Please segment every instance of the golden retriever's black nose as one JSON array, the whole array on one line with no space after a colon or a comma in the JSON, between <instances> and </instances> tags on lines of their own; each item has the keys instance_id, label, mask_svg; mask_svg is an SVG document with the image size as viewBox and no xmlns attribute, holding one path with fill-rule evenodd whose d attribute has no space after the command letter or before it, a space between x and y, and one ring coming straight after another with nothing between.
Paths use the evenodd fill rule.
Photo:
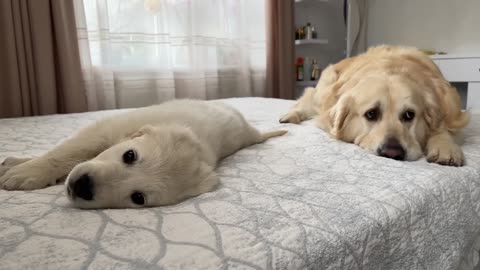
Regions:
<instances>
[{"instance_id":1,"label":"golden retriever's black nose","mask_svg":"<svg viewBox=\"0 0 480 270\"><path fill-rule=\"evenodd\" d=\"M378 155L385 157L390 158L397 160L404 160L405 158L405 150L400 143L396 138L389 138L377 151Z\"/></svg>"},{"instance_id":2,"label":"golden retriever's black nose","mask_svg":"<svg viewBox=\"0 0 480 270\"><path fill-rule=\"evenodd\" d=\"M91 178L88 174L83 174L77 179L76 180L69 183L69 188L72 194L71 194L73 198L77 197L81 198L85 200L92 200L93 198L93 182Z\"/></svg>"}]
</instances>

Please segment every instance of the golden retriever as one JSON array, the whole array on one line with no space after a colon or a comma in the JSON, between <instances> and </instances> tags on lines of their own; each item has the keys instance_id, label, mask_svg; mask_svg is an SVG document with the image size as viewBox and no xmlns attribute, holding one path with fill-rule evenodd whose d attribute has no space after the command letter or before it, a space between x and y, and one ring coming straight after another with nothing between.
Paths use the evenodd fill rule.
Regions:
<instances>
[{"instance_id":1,"label":"golden retriever","mask_svg":"<svg viewBox=\"0 0 480 270\"><path fill-rule=\"evenodd\" d=\"M425 154L427 161L444 165L459 166L464 165L464 157L461 147L454 142L453 133L467 125L469 121L469 114L461 110L460 98L456 90L442 75L440 71L430 58L418 49L410 47L384 46L372 47L366 52L357 56L345 59L326 68L322 74L316 88L307 88L302 96L285 116L280 119L280 123L295 123L314 118L318 127L340 140L358 145L374 154L398 160L415 161Z\"/></svg>"},{"instance_id":2,"label":"golden retriever","mask_svg":"<svg viewBox=\"0 0 480 270\"><path fill-rule=\"evenodd\" d=\"M248 123L237 110L219 101L178 100L138 109L101 120L81 130L75 135L39 158L31 159L6 158L0 167L0 187L9 190L28 190L37 189L56 184L56 180L67 177L65 183L67 194L73 205L82 208L123 208L168 205L212 190L219 182L214 170L219 160L234 153L240 149L286 133L280 130L262 134Z\"/></svg>"}]
</instances>

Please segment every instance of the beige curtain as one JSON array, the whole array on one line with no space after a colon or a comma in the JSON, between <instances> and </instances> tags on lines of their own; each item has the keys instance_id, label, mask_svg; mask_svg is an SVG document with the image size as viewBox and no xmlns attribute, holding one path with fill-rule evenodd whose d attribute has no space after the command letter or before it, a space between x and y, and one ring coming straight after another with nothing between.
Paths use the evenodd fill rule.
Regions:
<instances>
[{"instance_id":1,"label":"beige curtain","mask_svg":"<svg viewBox=\"0 0 480 270\"><path fill-rule=\"evenodd\" d=\"M295 53L294 48L294 0L266 0L266 21L267 61L266 86L266 96L270 97L288 99L295 99L295 94L294 57Z\"/></svg>"},{"instance_id":2,"label":"beige curtain","mask_svg":"<svg viewBox=\"0 0 480 270\"><path fill-rule=\"evenodd\" d=\"M0 58L3 62L0 66L0 117L13 117L59 113L81 112L87 109L86 98L82 80L73 5L72 0L0 0L0 35L3 39L0 43Z\"/></svg>"}]
</instances>

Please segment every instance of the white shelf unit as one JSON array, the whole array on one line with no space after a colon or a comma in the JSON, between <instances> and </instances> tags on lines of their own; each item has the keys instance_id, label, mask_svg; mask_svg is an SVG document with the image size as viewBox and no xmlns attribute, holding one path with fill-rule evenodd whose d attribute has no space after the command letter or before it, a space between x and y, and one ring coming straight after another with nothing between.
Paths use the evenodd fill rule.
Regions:
<instances>
[{"instance_id":1,"label":"white shelf unit","mask_svg":"<svg viewBox=\"0 0 480 270\"><path fill-rule=\"evenodd\" d=\"M304 3L319 2L327 2L330 0L295 0L295 3Z\"/></svg>"},{"instance_id":2,"label":"white shelf unit","mask_svg":"<svg viewBox=\"0 0 480 270\"><path fill-rule=\"evenodd\" d=\"M337 62L345 57L346 43L346 28L343 15L344 0L295 0L295 29L305 26L309 22L313 25L317 33L317 39L308 39L294 40L295 48L295 62L298 57L308 58L311 62L314 58L322 71L328 64ZM317 81L304 80L306 81L296 81L296 97L302 94L305 87L316 86ZM307 74L303 76L308 79L311 77Z\"/></svg>"},{"instance_id":3,"label":"white shelf unit","mask_svg":"<svg viewBox=\"0 0 480 270\"><path fill-rule=\"evenodd\" d=\"M308 45L325 44L323 45L328 44L328 39L305 39L301 40L295 40L295 45L299 46L300 45Z\"/></svg>"}]
</instances>

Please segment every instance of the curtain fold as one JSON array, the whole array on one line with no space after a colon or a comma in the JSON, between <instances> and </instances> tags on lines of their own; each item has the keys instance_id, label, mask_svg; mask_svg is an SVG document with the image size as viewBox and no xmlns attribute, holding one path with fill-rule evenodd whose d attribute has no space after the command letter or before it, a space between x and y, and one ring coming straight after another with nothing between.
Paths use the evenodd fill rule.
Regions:
<instances>
[{"instance_id":1,"label":"curtain fold","mask_svg":"<svg viewBox=\"0 0 480 270\"><path fill-rule=\"evenodd\" d=\"M348 25L347 30L347 56L353 56L357 55L366 51L367 47L367 32L368 10L368 0L348 0L348 17L347 21Z\"/></svg>"},{"instance_id":2,"label":"curtain fold","mask_svg":"<svg viewBox=\"0 0 480 270\"><path fill-rule=\"evenodd\" d=\"M0 44L0 58L4 62L0 66L0 117L13 117L59 113L81 112L87 109L86 99L81 72L74 16L73 2L60 0L1 0L0 5L0 35L4 38Z\"/></svg>"},{"instance_id":3,"label":"curtain fold","mask_svg":"<svg viewBox=\"0 0 480 270\"><path fill-rule=\"evenodd\" d=\"M295 55L294 40L295 31L294 26L294 0L266 0L267 57L266 93L267 97L281 98L286 99L295 99L295 75L294 59Z\"/></svg>"},{"instance_id":4,"label":"curtain fold","mask_svg":"<svg viewBox=\"0 0 480 270\"><path fill-rule=\"evenodd\" d=\"M264 96L266 70L264 5L262 0L128 0L74 0L77 24L78 38L89 109L93 110L136 107L154 104L175 98L188 98L211 99L245 96Z\"/></svg>"}]
</instances>

